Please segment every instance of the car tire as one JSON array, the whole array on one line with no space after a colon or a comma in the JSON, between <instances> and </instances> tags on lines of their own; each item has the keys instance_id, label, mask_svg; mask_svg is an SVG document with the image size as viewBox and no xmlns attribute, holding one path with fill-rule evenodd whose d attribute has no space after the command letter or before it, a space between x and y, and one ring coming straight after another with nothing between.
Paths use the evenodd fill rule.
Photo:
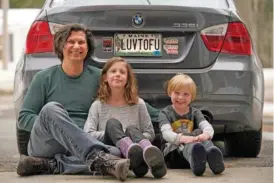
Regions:
<instances>
[{"instance_id":1,"label":"car tire","mask_svg":"<svg viewBox=\"0 0 274 183\"><path fill-rule=\"evenodd\" d=\"M258 131L251 131L235 133L227 134L225 135L224 142L225 146L226 154L231 157L257 157L260 152L262 143L262 129Z\"/></svg>"},{"instance_id":2,"label":"car tire","mask_svg":"<svg viewBox=\"0 0 274 183\"><path fill-rule=\"evenodd\" d=\"M17 144L18 151L21 156L21 154L28 155L28 151L27 149L30 136L30 132L18 129L19 128L16 128Z\"/></svg>"}]
</instances>

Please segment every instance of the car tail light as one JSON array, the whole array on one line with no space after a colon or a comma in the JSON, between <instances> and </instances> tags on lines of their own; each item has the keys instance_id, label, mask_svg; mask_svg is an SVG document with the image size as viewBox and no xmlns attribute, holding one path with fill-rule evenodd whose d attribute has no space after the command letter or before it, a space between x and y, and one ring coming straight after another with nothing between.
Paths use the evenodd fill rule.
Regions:
<instances>
[{"instance_id":1,"label":"car tail light","mask_svg":"<svg viewBox=\"0 0 274 183\"><path fill-rule=\"evenodd\" d=\"M205 29L201 31L201 35L204 42L208 50L216 52L229 53L234 54L247 55L251 55L252 49L251 41L250 36L247 29L246 28L243 23L239 22L232 22L232 23L216 25Z\"/></svg>"},{"instance_id":2,"label":"car tail light","mask_svg":"<svg viewBox=\"0 0 274 183\"><path fill-rule=\"evenodd\" d=\"M52 52L53 50L53 36L55 33L57 29L60 25L58 24L49 23L45 21L35 21L31 26L27 36L26 42L26 46L25 53L28 54L39 53L48 52Z\"/></svg>"}]
</instances>

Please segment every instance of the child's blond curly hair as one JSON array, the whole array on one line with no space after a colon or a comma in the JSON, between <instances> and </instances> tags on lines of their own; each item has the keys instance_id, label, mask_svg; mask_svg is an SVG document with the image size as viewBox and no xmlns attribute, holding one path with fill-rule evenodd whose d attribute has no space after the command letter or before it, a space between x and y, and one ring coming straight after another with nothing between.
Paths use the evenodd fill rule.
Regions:
<instances>
[{"instance_id":1,"label":"child's blond curly hair","mask_svg":"<svg viewBox=\"0 0 274 183\"><path fill-rule=\"evenodd\" d=\"M185 74L180 73L176 75L168 81L167 90L167 94L170 96L172 92L177 91L183 88L188 88L190 91L192 95L192 97L191 101L193 101L195 99L196 95L196 85L192 78L189 76Z\"/></svg>"}]
</instances>

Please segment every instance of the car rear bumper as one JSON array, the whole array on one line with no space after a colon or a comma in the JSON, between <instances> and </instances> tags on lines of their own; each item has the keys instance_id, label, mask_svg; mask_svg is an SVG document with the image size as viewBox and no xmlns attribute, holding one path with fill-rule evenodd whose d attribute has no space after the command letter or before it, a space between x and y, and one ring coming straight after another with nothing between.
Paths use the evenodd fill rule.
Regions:
<instances>
[{"instance_id":1,"label":"car rear bumper","mask_svg":"<svg viewBox=\"0 0 274 183\"><path fill-rule=\"evenodd\" d=\"M213 116L213 120L212 124L216 133L214 134L231 133L249 131L258 131L262 128L263 106L262 104L257 98L251 97L248 103L243 101L246 100L239 101L217 100L219 101L205 100L200 100L193 104L196 107L204 111L210 112ZM230 97L233 98L232 94Z\"/></svg>"},{"instance_id":2,"label":"car rear bumper","mask_svg":"<svg viewBox=\"0 0 274 183\"><path fill-rule=\"evenodd\" d=\"M263 103L256 98L248 96L228 95L221 95L222 99L209 100L207 99L199 99L192 103L192 106L196 107L204 112L212 114L213 119L212 124L214 128L216 134L220 134L240 132L247 131L258 131L262 128L263 110ZM165 98L167 100L161 99L165 105L161 105L160 109L161 108L169 104L170 104L169 99ZM149 103L156 107L153 103L148 99L147 100ZM145 94L141 98L149 98Z\"/></svg>"},{"instance_id":3,"label":"car rear bumper","mask_svg":"<svg viewBox=\"0 0 274 183\"><path fill-rule=\"evenodd\" d=\"M220 55L218 60L209 68L197 70L186 70L180 69L174 70L166 69L134 70L137 76L140 94L141 97L153 106L160 109L170 104L170 100L165 91L165 82L177 73L182 72L191 76L197 84L197 94L196 99L193 105L199 109L207 111L211 113L213 117L213 125L215 133L229 133L247 131L253 130L257 131L261 128L262 122L262 117L264 93L264 82L262 69L254 56L247 59L246 57L240 58L235 63L235 58L227 58ZM28 57L26 63L26 57L18 63L15 76L14 87L14 94L16 115L18 115L25 94L35 73L43 69L61 63L56 57L47 58L43 57Z\"/></svg>"},{"instance_id":4,"label":"car rear bumper","mask_svg":"<svg viewBox=\"0 0 274 183\"><path fill-rule=\"evenodd\" d=\"M239 96L234 94L230 95L226 94L204 94L203 96L199 96L198 98L192 105L204 111L211 113L213 117L213 122L212 124L215 130L215 134L222 133L229 133L247 131L253 130L257 131L261 128L262 120L263 103L254 96L246 95ZM141 93L141 97L143 98L155 107L162 108L171 103L167 95L163 93ZM25 94L30 83L31 79L37 71L27 71L24 75L25 78L23 79L24 83L21 89L21 96L15 100L15 107L17 116L22 105L24 94ZM15 83L17 86L22 84Z\"/></svg>"}]
</instances>

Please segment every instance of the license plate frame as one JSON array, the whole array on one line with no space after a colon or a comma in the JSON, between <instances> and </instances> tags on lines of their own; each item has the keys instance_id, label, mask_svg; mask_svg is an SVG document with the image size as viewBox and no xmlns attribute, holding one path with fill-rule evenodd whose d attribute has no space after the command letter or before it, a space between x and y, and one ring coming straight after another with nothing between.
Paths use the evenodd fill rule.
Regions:
<instances>
[{"instance_id":1,"label":"license plate frame","mask_svg":"<svg viewBox=\"0 0 274 183\"><path fill-rule=\"evenodd\" d=\"M114 34L114 55L117 56L123 56L142 57L158 57L162 56L163 49L162 46L162 34L158 33L118 33Z\"/></svg>"}]
</instances>

